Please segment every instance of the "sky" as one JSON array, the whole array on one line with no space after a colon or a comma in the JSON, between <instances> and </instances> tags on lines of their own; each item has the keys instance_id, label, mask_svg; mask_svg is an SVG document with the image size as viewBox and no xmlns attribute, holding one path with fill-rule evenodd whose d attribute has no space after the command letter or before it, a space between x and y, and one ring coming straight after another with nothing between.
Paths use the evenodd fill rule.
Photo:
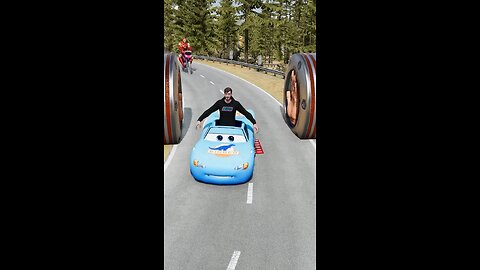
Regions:
<instances>
[{"instance_id":1,"label":"sky","mask_svg":"<svg viewBox=\"0 0 480 270\"><path fill-rule=\"evenodd\" d=\"M220 4L221 0L216 0L213 4L213 6L217 7L221 5ZM261 12L261 9L255 9L255 11L260 12ZM233 6L238 6L238 4L233 3Z\"/></svg>"},{"instance_id":2,"label":"sky","mask_svg":"<svg viewBox=\"0 0 480 270\"><path fill-rule=\"evenodd\" d=\"M213 4L213 6L217 7L221 5L220 4L221 0L216 0ZM261 8L257 8L259 9L255 9L256 12L261 13L262 9L261 11ZM233 6L238 6L238 4L233 3ZM174 9L178 9L177 5L175 8L174 6Z\"/></svg>"}]
</instances>

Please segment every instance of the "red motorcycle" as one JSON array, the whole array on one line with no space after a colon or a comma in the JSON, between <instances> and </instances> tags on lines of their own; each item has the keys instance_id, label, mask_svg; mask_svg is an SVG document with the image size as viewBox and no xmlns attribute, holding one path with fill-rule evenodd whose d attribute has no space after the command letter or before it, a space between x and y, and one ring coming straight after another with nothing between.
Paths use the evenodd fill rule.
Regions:
<instances>
[{"instance_id":1,"label":"red motorcycle","mask_svg":"<svg viewBox=\"0 0 480 270\"><path fill-rule=\"evenodd\" d=\"M192 62L193 60L192 53L190 50L187 50L183 52L182 57L183 58L182 65L182 70L188 73L189 71L191 75L192 73L193 75Z\"/></svg>"}]
</instances>

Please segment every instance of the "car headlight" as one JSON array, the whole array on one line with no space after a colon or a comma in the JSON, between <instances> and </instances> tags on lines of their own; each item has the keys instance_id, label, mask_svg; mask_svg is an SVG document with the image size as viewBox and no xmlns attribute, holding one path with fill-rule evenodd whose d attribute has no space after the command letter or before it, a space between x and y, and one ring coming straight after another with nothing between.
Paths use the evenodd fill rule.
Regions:
<instances>
[{"instance_id":1,"label":"car headlight","mask_svg":"<svg viewBox=\"0 0 480 270\"><path fill-rule=\"evenodd\" d=\"M193 165L196 167L205 168L206 166L201 163L197 160L195 160L197 159L193 160Z\"/></svg>"},{"instance_id":2,"label":"car headlight","mask_svg":"<svg viewBox=\"0 0 480 270\"><path fill-rule=\"evenodd\" d=\"M240 169L246 170L248 167L248 163L244 163L243 165L240 165L234 168L236 170L242 170Z\"/></svg>"}]
</instances>

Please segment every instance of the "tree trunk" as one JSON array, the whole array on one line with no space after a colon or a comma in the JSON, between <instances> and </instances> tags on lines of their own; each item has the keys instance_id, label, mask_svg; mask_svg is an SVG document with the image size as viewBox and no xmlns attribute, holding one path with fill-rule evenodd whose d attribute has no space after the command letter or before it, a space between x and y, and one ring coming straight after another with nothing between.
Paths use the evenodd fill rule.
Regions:
<instances>
[{"instance_id":1,"label":"tree trunk","mask_svg":"<svg viewBox=\"0 0 480 270\"><path fill-rule=\"evenodd\" d=\"M289 56L289 49L285 49L285 51L284 64L288 64L288 61L290 57Z\"/></svg>"},{"instance_id":2,"label":"tree trunk","mask_svg":"<svg viewBox=\"0 0 480 270\"><path fill-rule=\"evenodd\" d=\"M245 62L248 63L248 39L249 41L248 36L248 29L245 29Z\"/></svg>"}]
</instances>

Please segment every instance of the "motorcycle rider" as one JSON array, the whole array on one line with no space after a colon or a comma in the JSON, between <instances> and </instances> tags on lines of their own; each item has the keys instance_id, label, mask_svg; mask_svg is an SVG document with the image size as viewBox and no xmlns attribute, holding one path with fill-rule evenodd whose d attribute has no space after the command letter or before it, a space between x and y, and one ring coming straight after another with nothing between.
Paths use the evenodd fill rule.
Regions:
<instances>
[{"instance_id":1,"label":"motorcycle rider","mask_svg":"<svg viewBox=\"0 0 480 270\"><path fill-rule=\"evenodd\" d=\"M186 37L184 37L178 44L178 48L180 52L179 60L182 65L183 68L185 68L185 63L184 52L188 50L191 51L192 51L192 47L190 45L187 41ZM190 63L192 63L193 59L194 58L190 58Z\"/></svg>"}]
</instances>

